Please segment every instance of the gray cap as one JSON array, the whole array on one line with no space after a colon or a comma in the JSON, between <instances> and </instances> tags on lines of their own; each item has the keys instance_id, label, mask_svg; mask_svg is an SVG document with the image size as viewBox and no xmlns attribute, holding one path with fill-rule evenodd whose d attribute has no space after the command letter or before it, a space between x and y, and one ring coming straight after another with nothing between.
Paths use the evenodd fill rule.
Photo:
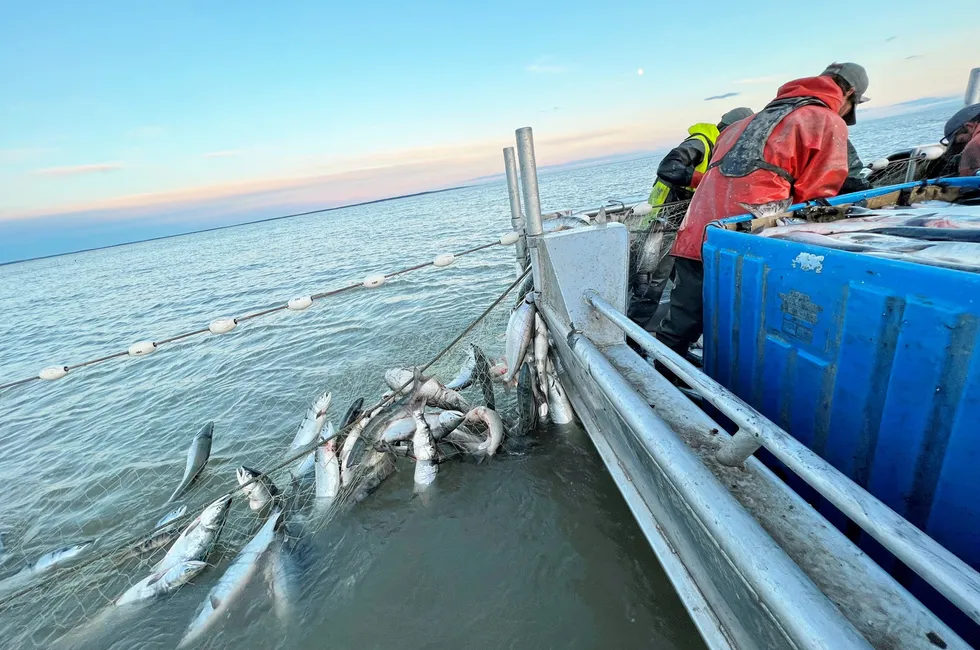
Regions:
<instances>
[{"instance_id":1,"label":"gray cap","mask_svg":"<svg viewBox=\"0 0 980 650\"><path fill-rule=\"evenodd\" d=\"M752 110L746 107L740 107L731 110L723 114L719 123L721 129L730 125L755 114Z\"/></svg>"},{"instance_id":2,"label":"gray cap","mask_svg":"<svg viewBox=\"0 0 980 650\"><path fill-rule=\"evenodd\" d=\"M869 78L867 72L861 65L849 62L841 63L834 63L828 66L821 75L834 75L838 76L848 83L854 90L854 94L857 98L854 104L866 103L869 99L865 94L869 85Z\"/></svg>"},{"instance_id":3,"label":"gray cap","mask_svg":"<svg viewBox=\"0 0 980 650\"><path fill-rule=\"evenodd\" d=\"M968 123L980 120L980 103L976 103L965 107L956 112L946 123L944 127L944 139L950 142L953 136Z\"/></svg>"}]
</instances>

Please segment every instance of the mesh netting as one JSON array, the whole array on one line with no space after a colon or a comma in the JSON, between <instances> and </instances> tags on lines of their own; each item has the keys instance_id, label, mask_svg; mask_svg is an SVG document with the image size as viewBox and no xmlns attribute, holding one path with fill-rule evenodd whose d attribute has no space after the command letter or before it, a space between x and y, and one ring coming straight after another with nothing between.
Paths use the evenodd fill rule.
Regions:
<instances>
[{"instance_id":1,"label":"mesh netting","mask_svg":"<svg viewBox=\"0 0 980 650\"><path fill-rule=\"evenodd\" d=\"M630 252L630 278L634 277L637 273L651 273L668 254L679 227L691 201L679 201L665 204L652 210L649 215L641 216L628 213L623 221L629 232Z\"/></svg>"},{"instance_id":2,"label":"mesh netting","mask_svg":"<svg viewBox=\"0 0 980 650\"><path fill-rule=\"evenodd\" d=\"M207 463L187 491L168 504L159 497L172 491L180 480L187 448L114 450L121 457L151 458L156 453L167 462L118 462L119 469L95 480L83 475L64 478L43 476L46 491L83 491L92 513L141 512L139 517L109 514L83 522L68 516L54 517L58 524L47 526L40 514L35 526L37 543L25 556L8 562L0 588L0 610L4 615L3 648L42 648L174 647L237 555L262 530L273 506L253 508L241 487L236 471L241 465L266 475L253 482L277 493L272 504L283 505L285 532L270 545L234 606L287 630L301 594L289 592L288 564L296 547L318 544L317 556L329 553L330 530L351 508L366 507L385 497L386 479L414 473L415 453L405 440L381 445L376 438L403 405L405 398L385 397L391 390L384 380L386 370L433 364L423 372L445 384L465 384L458 392L468 408L487 404L487 385L509 438L518 435L518 390L504 390L499 381L508 319L521 290L517 281L491 306L448 296L445 304L430 304L420 309L420 328L412 333L393 331L390 339L377 342L378 352L351 350L338 371L344 381L333 379L321 389L332 393L322 437L332 426L341 433L334 439L344 481L334 499L323 498L317 490L317 469L303 473L298 469L315 443L291 451L289 446L320 391L283 397L268 395L236 406L251 423L248 434L215 428L215 443ZM185 583L132 607L113 604L132 587L154 574L179 533L220 496L231 493L231 504L211 550L200 558L207 563ZM497 456L488 461L475 452L471 441L486 436L479 423L463 423L469 436L444 437L437 445L442 462L482 462L479 471L492 471L492 465L526 449L525 445L503 445ZM69 544L98 537L92 546L62 554L64 565L47 571L15 570L44 552L43 539ZM425 327L426 319L438 319L442 309L456 309L458 322L467 328ZM376 413L370 423L357 416L347 428L342 421L352 405L362 399L364 413ZM228 638L212 631L205 637L205 647L228 647ZM187 511L163 526L156 525L161 516L183 506ZM360 440L343 456L348 435L359 431ZM197 431L186 431L185 444L191 445ZM483 354L488 363L473 364L474 354ZM426 412L435 417L440 409L429 405ZM152 583L162 585L174 577L169 575ZM400 357L380 353L401 350ZM143 374L139 381L154 381ZM231 627L220 620L216 627ZM129 386L139 391L138 381Z\"/></svg>"},{"instance_id":3,"label":"mesh netting","mask_svg":"<svg viewBox=\"0 0 980 650\"><path fill-rule=\"evenodd\" d=\"M872 187L884 187L905 182L910 162L908 159L904 159L892 162L883 169L874 171L868 176L868 180Z\"/></svg>"},{"instance_id":4,"label":"mesh netting","mask_svg":"<svg viewBox=\"0 0 980 650\"><path fill-rule=\"evenodd\" d=\"M648 215L640 217L629 213L623 221L629 232L629 281L630 285L628 315L638 322L643 323L653 318L661 301L665 298L673 267L672 260L669 256L676 234L689 206L690 201L679 201L665 204L655 209Z\"/></svg>"}]
</instances>

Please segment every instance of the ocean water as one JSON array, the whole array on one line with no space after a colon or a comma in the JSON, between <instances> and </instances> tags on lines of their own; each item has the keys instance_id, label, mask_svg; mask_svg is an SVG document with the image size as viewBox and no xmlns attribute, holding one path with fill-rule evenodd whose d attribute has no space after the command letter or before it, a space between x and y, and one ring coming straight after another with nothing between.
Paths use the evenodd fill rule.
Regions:
<instances>
[{"instance_id":1,"label":"ocean water","mask_svg":"<svg viewBox=\"0 0 980 650\"><path fill-rule=\"evenodd\" d=\"M96 538L99 558L170 510L164 503L181 477L190 438L209 420L216 425L208 468L183 500L195 510L234 486L237 465L266 467L281 459L314 395L332 390L331 417L336 424L356 396L373 403L383 390L384 369L425 362L445 346L514 280L513 248L496 247L458 259L452 267L408 273L375 290L362 289L321 300L305 313L283 312L245 323L227 336L196 336L139 359L125 358L77 370L58 382L35 382L0 392L0 472L8 489L0 503L0 581L46 551L80 539ZM583 431L573 426L543 428L527 456L500 456L485 464L443 464L435 496L414 498L409 460L369 499L314 526L305 541L298 618L285 623L277 619L261 573L208 637L208 648L430 647L701 648L698 635ZM0 383L35 374L45 366L75 363L125 349L137 340L156 340L203 327L215 317L241 315L291 298L347 285L371 273L391 271L494 240L510 226L506 189L497 182L435 194L0 267ZM107 558L34 592L13 596L0 585L0 647L47 647L68 630L83 628L131 583L147 575L152 560ZM101 622L84 643L96 648L173 648L216 580L257 524L238 497L209 569L186 587L134 615ZM608 198L644 197L659 161L653 158L540 174L544 210L593 206ZM853 139L868 161L902 145L936 141L943 119L936 112L884 119L856 126ZM462 343L477 342L494 357L501 357L509 300L489 314ZM434 370L448 381L462 359L460 344ZM504 411L512 406L514 396L500 394Z\"/></svg>"}]
</instances>

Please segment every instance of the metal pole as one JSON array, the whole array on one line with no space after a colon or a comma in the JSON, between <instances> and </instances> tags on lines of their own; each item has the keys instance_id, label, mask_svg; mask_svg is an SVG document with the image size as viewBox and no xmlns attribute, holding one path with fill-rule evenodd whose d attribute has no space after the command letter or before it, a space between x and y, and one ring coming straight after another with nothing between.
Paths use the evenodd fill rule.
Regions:
<instances>
[{"instance_id":1,"label":"metal pole","mask_svg":"<svg viewBox=\"0 0 980 650\"><path fill-rule=\"evenodd\" d=\"M527 244L530 254L534 284L536 288L541 286L538 261L537 240L543 231L539 192L532 132L531 127L524 127L516 130L517 152L520 164L521 185L523 190L526 225Z\"/></svg>"},{"instance_id":2,"label":"metal pole","mask_svg":"<svg viewBox=\"0 0 980 650\"><path fill-rule=\"evenodd\" d=\"M908 161L905 179L904 179L906 183L910 182L915 180L918 162L914 157L910 157Z\"/></svg>"},{"instance_id":3,"label":"metal pole","mask_svg":"<svg viewBox=\"0 0 980 650\"><path fill-rule=\"evenodd\" d=\"M967 87L965 98L965 105L970 105L980 103L980 67L972 69Z\"/></svg>"},{"instance_id":4,"label":"metal pole","mask_svg":"<svg viewBox=\"0 0 980 650\"><path fill-rule=\"evenodd\" d=\"M518 181L518 171L514 147L508 147L503 149L505 168L511 215L511 223L513 230L521 235L516 245L516 253L519 275L524 272L527 255L527 245L523 218L521 207L520 191Z\"/></svg>"}]
</instances>

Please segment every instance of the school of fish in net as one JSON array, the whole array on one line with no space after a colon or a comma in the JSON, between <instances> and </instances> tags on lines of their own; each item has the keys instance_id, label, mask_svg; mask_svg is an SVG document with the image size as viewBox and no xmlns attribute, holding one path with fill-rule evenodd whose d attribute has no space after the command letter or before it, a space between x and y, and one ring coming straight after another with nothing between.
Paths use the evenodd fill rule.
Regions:
<instances>
[{"instance_id":1,"label":"school of fish in net","mask_svg":"<svg viewBox=\"0 0 980 650\"><path fill-rule=\"evenodd\" d=\"M412 463L415 496L424 500L438 480L440 465L456 460L483 464L500 454L524 454L533 444L529 434L541 423L569 424L575 416L558 376L547 329L536 309L530 274L521 285L507 324L503 358L494 363L477 343L467 344L465 360L455 377L445 382L414 367L389 369L382 378L386 389L376 406L366 408L364 398L354 399L335 426L331 413L336 412L332 393L327 390L314 398L288 446L284 444L281 463L270 469L243 463L235 471L239 490L221 496L196 513L179 501L207 471L216 427L209 421L194 435L187 450L185 470L165 505L171 508L144 537L123 549L125 556L155 559L145 576L131 575L132 584L118 594L98 613L53 641L53 647L84 647L90 633L173 593L193 580L211 585L209 593L182 635L178 647L190 647L202 642L245 595L247 585L263 574L274 611L284 624L293 619L295 593L288 565L291 554L324 515L366 500L395 470L398 463ZM61 570L78 567L101 550L95 540L81 540L49 552L0 581L0 599L23 590ZM239 496L245 498L248 510L259 518L258 527L220 576L209 562ZM512 394L517 407L502 414L496 409L499 393ZM467 388L478 400L463 396Z\"/></svg>"}]
</instances>

